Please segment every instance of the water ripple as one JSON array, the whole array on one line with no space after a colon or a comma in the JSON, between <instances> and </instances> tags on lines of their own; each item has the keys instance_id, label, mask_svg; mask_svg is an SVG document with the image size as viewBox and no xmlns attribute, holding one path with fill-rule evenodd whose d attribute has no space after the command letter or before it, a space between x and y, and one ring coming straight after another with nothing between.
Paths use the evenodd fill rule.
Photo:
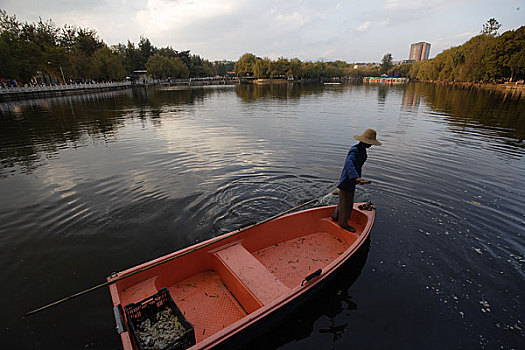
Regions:
<instances>
[{"instance_id":1,"label":"water ripple","mask_svg":"<svg viewBox=\"0 0 525 350\"><path fill-rule=\"evenodd\" d=\"M431 316L434 333L421 330L421 344L417 335L406 341L415 348L430 342L446 347L477 348L480 335L488 340L488 347L518 348L525 336L513 327L523 322L521 308L525 277L524 196L525 173L523 103L470 92L416 84L393 88L365 85L328 88L291 85L276 87L245 86L198 89L132 89L129 93L78 100L55 100L0 109L0 185L3 200L0 206L0 261L10 303L4 307L8 348L14 339L26 342L19 347L35 347L31 339L24 340L29 328L45 348L67 341L66 348L80 348L94 338L102 340L101 348L118 348L118 339L109 334L113 320L105 314L107 292L71 305L66 311L44 315L32 325L19 318L22 310L96 283L103 276L250 223L261 221L315 197L325 205L337 203L337 197L329 194L337 182L348 148L357 141L352 137L368 127L376 128L383 147L371 147L362 175L373 184L357 188L356 201L372 200L378 209L367 265L351 292L362 305L378 305L380 323L390 325L398 323L400 307L408 324L419 324ZM372 335L381 326L389 343L403 337L406 327L401 331L380 324L370 327L370 311L363 313L359 307L350 314L338 309L332 316L350 325L341 341L342 347L352 347L352 341L366 338L367 346L383 348ZM307 336L325 345L323 335L314 328L328 318L324 314L311 322ZM463 343L451 343L433 334L450 334ZM58 340L47 324L71 336ZM81 326L71 315L83 314ZM101 333L85 333L85 329L102 329ZM386 303L384 297L384 285L390 292Z\"/></svg>"}]
</instances>

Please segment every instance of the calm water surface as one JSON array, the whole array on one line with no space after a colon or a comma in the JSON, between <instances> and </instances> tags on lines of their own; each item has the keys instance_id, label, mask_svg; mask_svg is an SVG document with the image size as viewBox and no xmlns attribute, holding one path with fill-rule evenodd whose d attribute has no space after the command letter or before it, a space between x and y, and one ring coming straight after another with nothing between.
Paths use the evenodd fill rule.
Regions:
<instances>
[{"instance_id":1,"label":"calm water surface","mask_svg":"<svg viewBox=\"0 0 525 350\"><path fill-rule=\"evenodd\" d=\"M334 204L337 197L326 195L334 188L348 148L357 142L351 137L369 127L375 128L384 146L371 148L362 176L374 182L356 193L357 201L372 200L377 206L376 222L367 246L324 291L277 327L279 331L253 342L268 348L294 349L477 348L523 348L525 343L525 103L485 93L419 84L395 87L352 85L330 86L228 86L186 89L140 89L101 94L0 104L0 257L2 349L119 349L108 289L102 289L29 318L21 318L29 310L104 281L107 275L228 231L247 223L262 220L312 198L322 198L324 204Z\"/></svg>"}]
</instances>

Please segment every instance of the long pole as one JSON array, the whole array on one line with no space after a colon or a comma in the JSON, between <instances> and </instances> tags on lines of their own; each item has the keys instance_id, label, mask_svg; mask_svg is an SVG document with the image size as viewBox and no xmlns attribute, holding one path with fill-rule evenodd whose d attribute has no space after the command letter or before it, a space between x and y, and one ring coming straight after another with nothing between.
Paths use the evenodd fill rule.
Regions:
<instances>
[{"instance_id":1,"label":"long pole","mask_svg":"<svg viewBox=\"0 0 525 350\"><path fill-rule=\"evenodd\" d=\"M134 275L158 266L203 248L249 229L275 219L301 208L318 201L316 197L302 204L285 211L259 222L224 235L217 239L195 248L181 253L138 270L103 283L101 283L92 287L76 293L53 302L36 309L30 311L25 314L24 317L32 315L80 296L109 285Z\"/></svg>"}]
</instances>

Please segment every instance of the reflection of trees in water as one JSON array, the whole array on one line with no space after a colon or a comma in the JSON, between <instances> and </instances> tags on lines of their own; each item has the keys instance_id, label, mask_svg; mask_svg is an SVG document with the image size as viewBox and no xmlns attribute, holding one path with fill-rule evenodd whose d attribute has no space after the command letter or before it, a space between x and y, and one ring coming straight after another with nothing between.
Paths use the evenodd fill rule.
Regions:
<instances>
[{"instance_id":1,"label":"reflection of trees in water","mask_svg":"<svg viewBox=\"0 0 525 350\"><path fill-rule=\"evenodd\" d=\"M337 323L335 319L346 310L350 312L357 309L357 305L349 294L349 289L359 276L366 263L370 247L370 236L359 249L335 274L323 287L294 312L272 325L261 335L251 341L246 348L251 349L273 349L284 345L294 340L300 340L313 335L315 322L325 315L329 318L331 326L319 329L319 333L332 335L332 348L336 347L336 342L345 332L348 323Z\"/></svg>"},{"instance_id":2,"label":"reflection of trees in water","mask_svg":"<svg viewBox=\"0 0 525 350\"><path fill-rule=\"evenodd\" d=\"M97 99L92 96L86 101L79 100L77 95L77 99L49 99L35 100L30 103L24 101L17 105L8 113L2 113L0 120L0 159L2 168L11 167L17 164L21 166L25 171L29 172L39 165L39 162L44 154L50 157L63 145L69 143L77 145L85 143L85 136L91 135L112 133L117 126L118 117L123 113L114 110L105 98ZM111 98L111 101L126 101L130 96L119 96Z\"/></svg>"},{"instance_id":3,"label":"reflection of trees in water","mask_svg":"<svg viewBox=\"0 0 525 350\"><path fill-rule=\"evenodd\" d=\"M426 83L415 83L407 85L403 97L403 107L417 107L421 96L433 110L442 114L453 132L463 132L467 129L475 129L482 133L486 130L491 134L495 133L499 136L508 139L515 139L504 141L508 144L515 146L523 147L523 141L525 137L525 104L522 100L505 99L488 91L475 89L469 90L455 87Z\"/></svg>"},{"instance_id":4,"label":"reflection of trees in water","mask_svg":"<svg viewBox=\"0 0 525 350\"><path fill-rule=\"evenodd\" d=\"M166 88L162 89L148 88L137 88L133 89L133 107L145 107L149 110L155 109L159 109L164 106L173 105L193 104L197 101L202 101L204 97L212 93L224 91L220 89L206 88L190 88L181 87L177 88Z\"/></svg>"},{"instance_id":5,"label":"reflection of trees in water","mask_svg":"<svg viewBox=\"0 0 525 350\"><path fill-rule=\"evenodd\" d=\"M377 93L378 104L385 105L386 99L389 93L395 92L396 94L400 95L403 93L405 85L403 84L398 84L372 83L370 84L366 84L362 85L362 87L366 93Z\"/></svg>"},{"instance_id":6,"label":"reflection of trees in water","mask_svg":"<svg viewBox=\"0 0 525 350\"><path fill-rule=\"evenodd\" d=\"M150 118L155 125L160 124L160 114L169 106L173 106L194 103L216 90L208 89L195 89L166 90L156 89L136 89L85 95L80 95L20 101L5 103L0 106L0 170L18 165L26 172L30 172L40 165L43 157L52 157L64 144L72 144L76 146L82 146L88 144L90 139L102 137L106 142L110 142L112 137L123 124L125 119L137 117L144 119Z\"/></svg>"},{"instance_id":7,"label":"reflection of trees in water","mask_svg":"<svg viewBox=\"0 0 525 350\"><path fill-rule=\"evenodd\" d=\"M384 84L380 84L378 87L378 101L380 104L384 104L386 100L386 97L388 92L389 86L388 86Z\"/></svg>"},{"instance_id":8,"label":"reflection of trees in water","mask_svg":"<svg viewBox=\"0 0 525 350\"><path fill-rule=\"evenodd\" d=\"M348 90L344 88L334 88L332 87L328 88L323 85L317 84L306 84L289 83L285 84L269 84L265 85L249 84L242 84L236 87L236 94L245 102L255 101L261 99L276 100L297 99L303 96L318 94L328 90L335 93L343 93Z\"/></svg>"},{"instance_id":9,"label":"reflection of trees in water","mask_svg":"<svg viewBox=\"0 0 525 350\"><path fill-rule=\"evenodd\" d=\"M395 90L403 89L402 108L417 109L422 97L433 110L443 115L441 119L451 126L451 131L461 133L472 131L505 138L505 144L522 147L525 134L525 103L521 100L505 99L484 90L468 90L448 86L419 83L412 83L403 87L389 86L326 86L318 84L308 84L240 85L236 87L192 88L181 87L164 89L137 88L118 91L11 102L0 104L0 170L18 165L26 171L30 171L41 164L43 156L50 157L66 144L81 146L89 143L90 139L102 137L106 142L111 142L112 136L124 123L125 119L138 118L145 121L149 120L155 126L162 125L162 114L167 113L175 115L186 105L202 102L210 94L231 93L233 88L238 96L244 103L263 99L274 100L298 99L302 96L321 94L342 94L353 89L363 89L367 92L377 91L379 103L384 103L388 94Z\"/></svg>"}]
</instances>

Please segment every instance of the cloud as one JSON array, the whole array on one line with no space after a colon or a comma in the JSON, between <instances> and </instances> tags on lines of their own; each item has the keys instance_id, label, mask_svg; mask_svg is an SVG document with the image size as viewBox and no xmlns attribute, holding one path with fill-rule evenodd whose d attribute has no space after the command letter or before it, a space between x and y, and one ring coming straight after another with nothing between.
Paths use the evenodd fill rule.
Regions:
<instances>
[{"instance_id":1,"label":"cloud","mask_svg":"<svg viewBox=\"0 0 525 350\"><path fill-rule=\"evenodd\" d=\"M391 11L408 11L417 10L423 7L428 7L432 1L418 0L404 1L406 0L386 0L382 6L384 10ZM433 2L439 2L439 0Z\"/></svg>"},{"instance_id":2,"label":"cloud","mask_svg":"<svg viewBox=\"0 0 525 350\"><path fill-rule=\"evenodd\" d=\"M477 34L482 22L494 15L495 11L503 7L494 2L478 2L470 0L370 0L365 2L333 0L151 0L53 0L0 0L2 9L24 21L34 22L41 18L52 18L60 28L64 23L95 29L103 40L110 45L131 41L137 43L141 35L145 36L157 47L171 46L176 50L189 50L207 59L236 59L246 52L251 52L261 57L297 57L303 60L314 60L323 55L352 62L377 61L386 52L391 52L397 58L406 58L410 43L420 41L431 41L433 53L461 43L469 39L469 33ZM522 25L521 13L512 5L505 15L497 16L498 20L510 29ZM463 37L453 37L458 33L464 33Z\"/></svg>"},{"instance_id":3,"label":"cloud","mask_svg":"<svg viewBox=\"0 0 525 350\"><path fill-rule=\"evenodd\" d=\"M454 34L447 37L435 38L432 41L431 53L431 57L435 56L444 50L454 47L459 46L463 44L471 38L479 34L479 33L468 31Z\"/></svg>"},{"instance_id":4,"label":"cloud","mask_svg":"<svg viewBox=\"0 0 525 350\"><path fill-rule=\"evenodd\" d=\"M184 28L207 19L219 18L232 13L242 6L242 0L226 0L222 1L214 0L180 0L176 1L164 0L148 0L145 10L138 11L136 18L137 22L147 36L153 37L166 32Z\"/></svg>"},{"instance_id":5,"label":"cloud","mask_svg":"<svg viewBox=\"0 0 525 350\"><path fill-rule=\"evenodd\" d=\"M276 11L272 11L273 17L272 19L275 25L282 27L287 28L294 30L298 30L311 23L322 16L321 14L316 15L307 9L298 9L291 12L285 12L277 13Z\"/></svg>"},{"instance_id":6,"label":"cloud","mask_svg":"<svg viewBox=\"0 0 525 350\"><path fill-rule=\"evenodd\" d=\"M404 0L386 0L383 5L383 9L387 11L398 12L425 12L447 7L452 4L456 4L462 0L453 1L449 0L412 0L408 1Z\"/></svg>"},{"instance_id":7,"label":"cloud","mask_svg":"<svg viewBox=\"0 0 525 350\"><path fill-rule=\"evenodd\" d=\"M375 15L380 17L391 26L404 24L424 19L440 13L445 17L445 12L451 11L466 2L470 2L473 0L412 0L408 1L404 0L386 0Z\"/></svg>"},{"instance_id":8,"label":"cloud","mask_svg":"<svg viewBox=\"0 0 525 350\"><path fill-rule=\"evenodd\" d=\"M359 32L363 32L365 31L369 28L372 23L371 21L366 21L356 28L356 30Z\"/></svg>"},{"instance_id":9,"label":"cloud","mask_svg":"<svg viewBox=\"0 0 525 350\"><path fill-rule=\"evenodd\" d=\"M246 0L227 0L223 2L208 0L180 1L149 0L145 8L137 13L135 19L142 34L149 38L155 46L171 46L177 49L186 49L210 59L236 59L246 52L251 52L262 57L276 58L281 56L292 57L316 57L327 47L319 48L320 43L327 45L340 35L340 31L334 30L333 13L337 11L336 3L320 3L316 1L286 2L275 0L258 1Z\"/></svg>"}]
</instances>

